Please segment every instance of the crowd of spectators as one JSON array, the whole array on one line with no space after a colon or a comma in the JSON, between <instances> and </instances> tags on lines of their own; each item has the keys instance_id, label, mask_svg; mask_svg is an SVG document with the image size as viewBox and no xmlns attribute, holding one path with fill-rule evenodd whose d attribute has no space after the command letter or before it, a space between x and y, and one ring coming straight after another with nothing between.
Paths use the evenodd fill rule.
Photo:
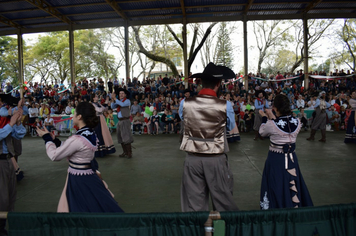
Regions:
<instances>
[{"instance_id":1,"label":"crowd of spectators","mask_svg":"<svg viewBox=\"0 0 356 236\"><path fill-rule=\"evenodd\" d=\"M82 101L91 101L92 94L98 94L100 103L109 108L105 114L109 121L109 125L114 126L113 119L113 111L110 107L112 92L121 88L127 89L130 93L129 99L132 101L131 112L133 123L133 132L142 133L143 127L147 126L147 132L151 134L166 133L179 133L180 119L178 113L180 101L186 96L194 96L198 94L201 88L200 79L182 81L182 76L175 77L166 75L158 78L146 78L140 81L136 78L119 81L117 78L108 80L107 85L101 78L89 80L85 78L67 88L61 83L42 84L29 82L26 87L25 104L28 108L29 118L29 123L38 122L38 117L42 118L45 125L50 127L53 121L49 115L60 114L70 115L78 103ZM356 81L355 76L342 77L331 80L316 79L309 77L309 88L305 89L303 82L305 77L301 69L297 74L288 73L272 75L256 74L250 73L248 83L245 87L239 73L234 80L222 82L220 98L231 101L236 117L236 121L241 132L248 132L252 129L254 120L254 105L255 95L257 91L263 90L271 108L275 95L282 93L287 95L291 103L291 109L300 111L298 116L305 118L303 122L306 128L308 118L304 115L304 109L314 110L315 100L315 94L322 91L326 92L327 101L333 106L327 111L328 117L328 122L334 125L336 129L344 129L349 107L348 102L351 92L356 90ZM2 90L16 97L20 96L19 91L13 88L9 82ZM345 73L337 70L329 75L336 76L343 76L350 75L349 71ZM327 75L323 72L309 72L309 75Z\"/></svg>"}]
</instances>

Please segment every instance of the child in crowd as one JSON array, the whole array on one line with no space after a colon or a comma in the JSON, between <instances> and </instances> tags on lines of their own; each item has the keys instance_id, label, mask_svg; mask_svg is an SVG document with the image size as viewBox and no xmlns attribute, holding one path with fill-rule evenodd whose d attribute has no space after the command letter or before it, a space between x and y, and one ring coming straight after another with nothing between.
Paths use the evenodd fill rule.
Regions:
<instances>
[{"instance_id":1,"label":"child in crowd","mask_svg":"<svg viewBox=\"0 0 356 236\"><path fill-rule=\"evenodd\" d=\"M166 133L169 134L168 129L169 131L169 126L171 126L171 131L174 132L174 117L171 110L170 111L169 109L168 114L166 118Z\"/></svg>"},{"instance_id":2,"label":"child in crowd","mask_svg":"<svg viewBox=\"0 0 356 236\"><path fill-rule=\"evenodd\" d=\"M157 110L154 110L152 116L150 118L150 123L151 121L150 125L151 135L155 135L158 134L159 128L159 116L157 114Z\"/></svg>"}]
</instances>

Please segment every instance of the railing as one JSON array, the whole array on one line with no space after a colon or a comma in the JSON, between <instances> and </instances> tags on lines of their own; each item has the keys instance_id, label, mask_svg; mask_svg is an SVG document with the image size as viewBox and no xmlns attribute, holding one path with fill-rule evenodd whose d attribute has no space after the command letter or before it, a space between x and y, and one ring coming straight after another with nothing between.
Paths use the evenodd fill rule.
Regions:
<instances>
[{"instance_id":1,"label":"railing","mask_svg":"<svg viewBox=\"0 0 356 236\"><path fill-rule=\"evenodd\" d=\"M7 218L9 223L9 232L11 236L36 235L50 236L64 235L68 236L83 235L100 236L104 235L129 236L133 235L156 236L173 236L177 235L188 236L202 235L211 236L233 236L237 235L252 236L270 236L274 235L293 236L337 236L341 235L346 236L356 235L356 204L335 205L294 209L282 209L259 211L221 212L200 212L178 213L144 213L140 214L126 213L45 213L0 212L0 218Z\"/></svg>"}]
</instances>

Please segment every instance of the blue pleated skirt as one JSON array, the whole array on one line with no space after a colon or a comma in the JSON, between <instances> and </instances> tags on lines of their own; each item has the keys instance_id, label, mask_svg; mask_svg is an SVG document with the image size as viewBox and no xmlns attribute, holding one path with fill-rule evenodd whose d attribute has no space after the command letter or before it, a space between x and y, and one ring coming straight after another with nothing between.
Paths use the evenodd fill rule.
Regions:
<instances>
[{"instance_id":1,"label":"blue pleated skirt","mask_svg":"<svg viewBox=\"0 0 356 236\"><path fill-rule=\"evenodd\" d=\"M346 133L345 136L344 142L347 143L356 143L356 133L355 116L355 111L352 111L348 120Z\"/></svg>"},{"instance_id":2,"label":"blue pleated skirt","mask_svg":"<svg viewBox=\"0 0 356 236\"><path fill-rule=\"evenodd\" d=\"M300 207L313 206L312 200L299 168L298 160L295 152L292 153L293 159L292 161L288 153L287 161L288 165L287 170L285 167L286 164L285 159L285 154L269 151L265 165L262 178L260 198L260 205L261 209L286 208L295 208Z\"/></svg>"},{"instance_id":3,"label":"blue pleated skirt","mask_svg":"<svg viewBox=\"0 0 356 236\"><path fill-rule=\"evenodd\" d=\"M97 174L81 175L75 175L68 172L68 181L67 185L66 194L67 199L69 208L69 212L123 212L104 184Z\"/></svg>"}]
</instances>

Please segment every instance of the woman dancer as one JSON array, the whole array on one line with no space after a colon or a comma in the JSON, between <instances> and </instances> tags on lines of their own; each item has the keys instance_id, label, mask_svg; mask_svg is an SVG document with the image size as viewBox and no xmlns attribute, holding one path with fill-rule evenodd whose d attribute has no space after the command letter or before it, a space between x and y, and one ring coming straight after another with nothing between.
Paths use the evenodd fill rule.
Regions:
<instances>
[{"instance_id":1,"label":"woman dancer","mask_svg":"<svg viewBox=\"0 0 356 236\"><path fill-rule=\"evenodd\" d=\"M276 96L274 103L274 109L277 115L277 119L270 109L266 109L266 113L262 110L258 111L262 118L262 123L259 131L262 136L270 136L270 144L268 156L265 165L262 178L260 201L261 209L280 208L293 208L309 206L313 206L312 200L309 193L300 171L297 157L295 151L295 144L297 136L301 128L301 124L300 120L291 116L290 102L287 96L281 94Z\"/></svg>"},{"instance_id":2,"label":"woman dancer","mask_svg":"<svg viewBox=\"0 0 356 236\"><path fill-rule=\"evenodd\" d=\"M349 100L349 104L351 107L352 111L348 119L346 133L344 141L346 143L356 143L356 114L355 116L356 110L356 91L353 91L351 95L351 99Z\"/></svg>"},{"instance_id":3,"label":"woman dancer","mask_svg":"<svg viewBox=\"0 0 356 236\"><path fill-rule=\"evenodd\" d=\"M68 138L65 142L61 142L58 138L53 137L46 128L41 129L37 127L37 132L45 141L47 154L52 161L59 161L67 157L69 163L68 174L64 189L61 196L57 210L59 212L123 212L114 199L112 193L108 190L107 186L101 179L97 173L95 163L91 162L94 158L94 153L97 148L96 143L97 138L92 129L100 122L93 106L87 102L80 102L76 108L73 118L73 122L79 129L76 134Z\"/></svg>"},{"instance_id":4,"label":"woman dancer","mask_svg":"<svg viewBox=\"0 0 356 236\"><path fill-rule=\"evenodd\" d=\"M98 149L95 153L95 157L103 157L106 155L112 154L116 152L111 135L104 116L103 113L107 108L103 106L98 102L99 98L97 94L93 94L91 97L91 101L96 111L97 115L99 118L100 122L94 129L94 130L99 141L98 148ZM108 99L110 97L107 97L107 101Z\"/></svg>"}]
</instances>

